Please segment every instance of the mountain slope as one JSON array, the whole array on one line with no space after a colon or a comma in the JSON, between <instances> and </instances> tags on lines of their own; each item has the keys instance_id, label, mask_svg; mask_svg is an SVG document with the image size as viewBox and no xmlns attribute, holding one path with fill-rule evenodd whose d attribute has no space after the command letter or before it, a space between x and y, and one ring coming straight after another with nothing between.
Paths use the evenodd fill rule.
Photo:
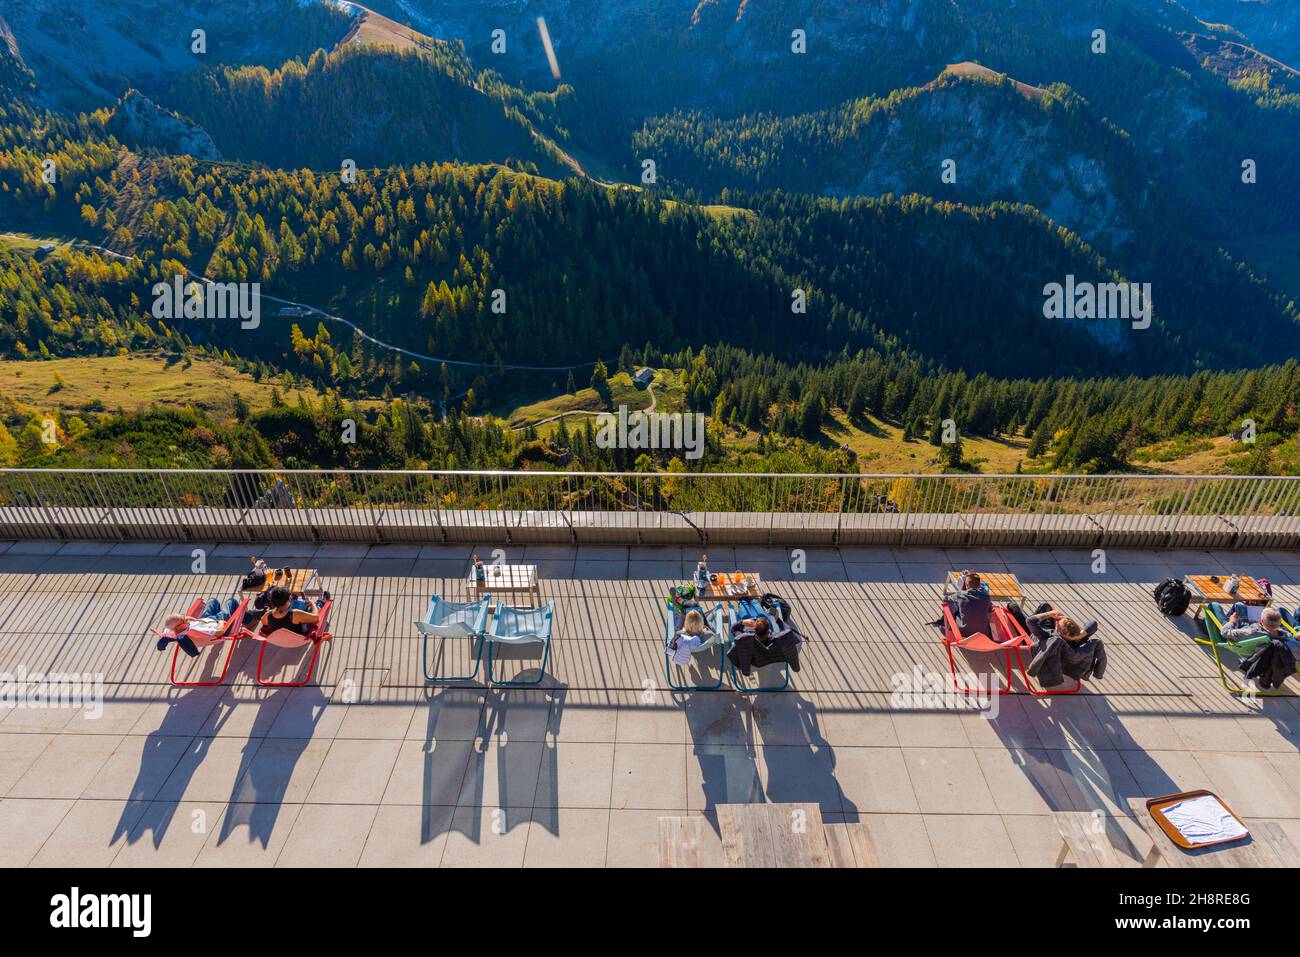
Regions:
<instances>
[{"instance_id":1,"label":"mountain slope","mask_svg":"<svg viewBox=\"0 0 1300 957\"><path fill-rule=\"evenodd\" d=\"M552 87L532 18L545 15L565 82L574 88L570 147L593 149L625 176L638 174L641 158L630 140L651 118L685 111L727 121L762 116L800 116L926 84L948 64L973 61L1037 88L1064 83L1087 101L1096 115L1123 131L1135 146L1143 174L1181 204L1192 204L1204 236L1244 235L1300 228L1300 201L1286 174L1300 150L1300 105L1237 88L1187 47L1183 35L1218 35L1180 5L1164 0L948 0L788 0L782 4L723 0L633 0L599 7L576 0L375 0L385 11L399 11L433 36L465 36L470 54L509 78ZM1261 173L1251 190L1240 190L1242 160L1253 159ZM489 49L491 30L504 28L509 41L506 53L494 56ZM805 30L807 53L792 52L791 32ZM1105 31L1105 53L1094 53L1094 30Z\"/></svg>"},{"instance_id":2,"label":"mountain slope","mask_svg":"<svg viewBox=\"0 0 1300 957\"><path fill-rule=\"evenodd\" d=\"M1300 65L1300 19L1294 5L1286 0L1180 0L1181 5L1197 17L1210 23L1228 24L1249 38L1252 44L1271 56L1282 60L1292 66Z\"/></svg>"},{"instance_id":3,"label":"mountain slope","mask_svg":"<svg viewBox=\"0 0 1300 957\"><path fill-rule=\"evenodd\" d=\"M177 80L162 102L206 128L222 153L230 157L285 167L337 168L345 158L365 167L433 160L485 162L513 159L534 163L545 172L560 173L564 164L558 149L534 132L530 123L504 95L485 91L471 65L452 45L431 42L411 49L350 43L328 53L317 51L305 64L294 60L273 72L258 66L188 74Z\"/></svg>"},{"instance_id":4,"label":"mountain slope","mask_svg":"<svg viewBox=\"0 0 1300 957\"><path fill-rule=\"evenodd\" d=\"M110 4L88 3L83 0L6 0L2 11L20 53L34 74L37 87L46 104L86 109L110 105L131 86L153 95L176 75L212 64L279 64L292 57L309 55L315 49L332 46L350 29L352 17L334 4L275 0L115 0ZM206 52L192 52L194 29L205 30Z\"/></svg>"},{"instance_id":5,"label":"mountain slope","mask_svg":"<svg viewBox=\"0 0 1300 957\"><path fill-rule=\"evenodd\" d=\"M746 190L771 189L849 196L916 192L978 204L998 200L1027 203L1093 242L1119 246L1133 239L1136 226L1151 210L1150 185L1141 178L1139 159L1122 133L1094 117L1083 102L1064 87L1045 90L1003 78L973 64L957 64L926 86L897 91L887 98L859 100L830 111L793 117L764 115L720 122L695 113L651 120L634 141L641 154L655 157L668 183L714 195L727 187ZM943 180L944 163L954 161L955 183Z\"/></svg>"}]
</instances>

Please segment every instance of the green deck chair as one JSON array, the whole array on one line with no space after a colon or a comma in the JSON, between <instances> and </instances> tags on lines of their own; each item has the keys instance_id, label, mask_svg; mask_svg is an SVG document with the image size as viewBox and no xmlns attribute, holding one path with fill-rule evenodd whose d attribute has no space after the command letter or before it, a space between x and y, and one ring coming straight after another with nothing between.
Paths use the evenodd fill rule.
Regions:
<instances>
[{"instance_id":1,"label":"green deck chair","mask_svg":"<svg viewBox=\"0 0 1300 957\"><path fill-rule=\"evenodd\" d=\"M1261 696L1281 696L1287 694L1284 688L1269 690L1243 688L1230 681L1224 668L1220 651L1230 652L1240 659L1248 657L1271 639L1266 635L1255 636L1236 643L1224 640L1222 636L1223 624L1229 612L1216 602L1206 602L1203 607L1203 619L1208 637L1193 639L1211 648L1224 687L1232 695L1251 694ZM1284 620L1282 626L1283 632L1299 637L1298 633Z\"/></svg>"}]
</instances>

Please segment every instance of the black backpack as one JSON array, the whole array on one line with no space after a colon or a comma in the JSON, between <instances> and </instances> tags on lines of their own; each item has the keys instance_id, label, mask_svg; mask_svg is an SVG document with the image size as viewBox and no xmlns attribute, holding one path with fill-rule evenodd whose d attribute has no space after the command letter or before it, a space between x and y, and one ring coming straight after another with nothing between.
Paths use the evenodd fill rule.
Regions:
<instances>
[{"instance_id":1,"label":"black backpack","mask_svg":"<svg viewBox=\"0 0 1300 957\"><path fill-rule=\"evenodd\" d=\"M788 622L791 611L789 602L775 593L764 593L759 600L760 607L778 619Z\"/></svg>"},{"instance_id":2,"label":"black backpack","mask_svg":"<svg viewBox=\"0 0 1300 957\"><path fill-rule=\"evenodd\" d=\"M1190 604L1191 593L1182 580L1170 578L1163 581L1155 588L1153 594L1159 610L1166 616L1173 617L1182 615Z\"/></svg>"}]
</instances>

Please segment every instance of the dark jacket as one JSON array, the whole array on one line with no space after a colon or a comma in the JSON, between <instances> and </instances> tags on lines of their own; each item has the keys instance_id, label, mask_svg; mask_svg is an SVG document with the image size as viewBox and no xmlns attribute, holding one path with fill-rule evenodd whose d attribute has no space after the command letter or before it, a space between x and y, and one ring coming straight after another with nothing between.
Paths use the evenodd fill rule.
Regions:
<instances>
[{"instance_id":1,"label":"dark jacket","mask_svg":"<svg viewBox=\"0 0 1300 957\"><path fill-rule=\"evenodd\" d=\"M991 634L991 613L993 604L988 592L981 588L959 590L950 596L947 601L963 637L968 637L976 633Z\"/></svg>"},{"instance_id":2,"label":"dark jacket","mask_svg":"<svg viewBox=\"0 0 1300 957\"><path fill-rule=\"evenodd\" d=\"M732 629L734 640L727 654L733 665L747 677L751 674L752 668L786 661L796 673L800 671L799 654L803 637L792 627L770 636L767 643L759 641L753 631L745 627L740 621Z\"/></svg>"},{"instance_id":3,"label":"dark jacket","mask_svg":"<svg viewBox=\"0 0 1300 957\"><path fill-rule=\"evenodd\" d=\"M1091 637L1073 645L1052 632L1047 639L1036 646L1034 656L1026 670L1029 675L1037 678L1042 687L1049 688L1062 684L1065 677L1081 680L1104 677L1107 662L1103 640Z\"/></svg>"},{"instance_id":4,"label":"dark jacket","mask_svg":"<svg viewBox=\"0 0 1300 957\"><path fill-rule=\"evenodd\" d=\"M1273 638L1268 644L1263 645L1248 657L1241 661L1238 666L1247 678L1253 680L1263 689L1273 689L1281 686L1286 679L1296 672L1296 660L1293 654L1283 641Z\"/></svg>"}]
</instances>

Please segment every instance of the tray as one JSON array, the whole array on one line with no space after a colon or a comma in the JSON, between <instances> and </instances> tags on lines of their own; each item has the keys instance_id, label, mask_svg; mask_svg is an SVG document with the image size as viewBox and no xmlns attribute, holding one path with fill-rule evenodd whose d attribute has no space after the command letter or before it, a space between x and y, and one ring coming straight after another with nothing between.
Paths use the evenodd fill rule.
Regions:
<instances>
[{"instance_id":1,"label":"tray","mask_svg":"<svg viewBox=\"0 0 1300 957\"><path fill-rule=\"evenodd\" d=\"M1151 798L1146 801L1146 808L1162 831L1178 846L1186 850L1194 850L1229 843L1235 843L1250 837L1249 829L1236 813L1216 794L1206 789L1197 789L1189 791ZM1194 843L1187 840L1178 829L1163 813L1163 809L1180 801L1207 796L1214 798L1242 827L1246 833L1242 836L1218 839L1201 843Z\"/></svg>"}]
</instances>

